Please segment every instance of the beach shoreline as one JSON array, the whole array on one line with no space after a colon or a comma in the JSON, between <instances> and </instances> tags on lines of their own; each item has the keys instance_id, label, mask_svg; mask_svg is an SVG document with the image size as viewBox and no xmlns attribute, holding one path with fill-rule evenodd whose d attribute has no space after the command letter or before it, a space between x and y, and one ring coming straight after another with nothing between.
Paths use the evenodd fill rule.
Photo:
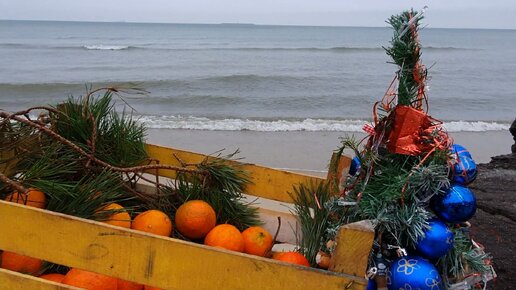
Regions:
<instances>
[{"instance_id":1,"label":"beach shoreline","mask_svg":"<svg viewBox=\"0 0 516 290\"><path fill-rule=\"evenodd\" d=\"M154 144L177 148L205 154L214 154L224 149L223 154L230 154L239 148L240 152L237 157L244 158L242 161L285 170L298 171L313 175L324 176L326 172L332 152L340 146L340 137L353 136L357 141L367 136L363 133L351 132L310 132L306 131L274 132L240 131L215 131L168 129L147 129L147 142ZM454 132L449 134L456 144L461 144L470 151L476 163L487 163L491 161L491 157L506 154L510 151L511 146L514 142L511 135L508 131L463 132ZM352 158L353 154L351 151L344 152Z\"/></svg>"}]
</instances>

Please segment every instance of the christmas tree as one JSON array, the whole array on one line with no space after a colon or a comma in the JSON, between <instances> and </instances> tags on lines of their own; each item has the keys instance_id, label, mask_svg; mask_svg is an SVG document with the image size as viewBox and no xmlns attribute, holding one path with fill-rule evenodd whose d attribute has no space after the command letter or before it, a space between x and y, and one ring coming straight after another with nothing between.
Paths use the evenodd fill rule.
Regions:
<instances>
[{"instance_id":1,"label":"christmas tree","mask_svg":"<svg viewBox=\"0 0 516 290\"><path fill-rule=\"evenodd\" d=\"M375 230L375 237L369 264L370 289L470 289L488 281L495 275L490 264L490 256L470 237L468 220L474 215L476 208L475 196L466 186L476 178L476 166L469 152L463 147L454 143L442 126L442 122L428 115L428 99L426 93L427 70L421 61L422 47L418 36L423 13L412 10L391 17L387 22L394 28L391 46L384 49L397 67L395 76L382 100L373 105L373 124L368 124L363 128L369 135L360 143L351 138L343 138L341 147L336 152L338 157L347 149L352 149L355 154L345 183L334 178L329 185L314 187L302 186L294 191L301 197L296 202L296 211L301 220L304 237L301 243L303 251L314 263L317 250L331 254L336 233L342 224L363 220L372 220ZM338 158L334 158L329 170L336 175ZM341 195L332 198L327 192L339 190Z\"/></svg>"}]
</instances>

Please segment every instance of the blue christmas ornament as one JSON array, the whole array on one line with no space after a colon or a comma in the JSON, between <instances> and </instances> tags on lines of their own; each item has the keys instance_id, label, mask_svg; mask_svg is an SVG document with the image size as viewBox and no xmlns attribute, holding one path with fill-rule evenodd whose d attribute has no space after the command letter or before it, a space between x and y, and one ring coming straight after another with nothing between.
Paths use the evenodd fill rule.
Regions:
<instances>
[{"instance_id":1,"label":"blue christmas ornament","mask_svg":"<svg viewBox=\"0 0 516 290\"><path fill-rule=\"evenodd\" d=\"M361 164L359 158L356 156L352 159L349 170L349 175L354 176L359 170L360 172Z\"/></svg>"},{"instance_id":2,"label":"blue christmas ornament","mask_svg":"<svg viewBox=\"0 0 516 290\"><path fill-rule=\"evenodd\" d=\"M369 281L368 279L368 282L366 290L377 290L377 284L375 280L370 279Z\"/></svg>"},{"instance_id":3,"label":"blue christmas ornament","mask_svg":"<svg viewBox=\"0 0 516 290\"><path fill-rule=\"evenodd\" d=\"M438 271L433 264L422 258L417 256L406 256L394 260L390 266L387 278L387 285L389 290L409 289L432 290L439 290L444 289L443 283Z\"/></svg>"},{"instance_id":4,"label":"blue christmas ornament","mask_svg":"<svg viewBox=\"0 0 516 290\"><path fill-rule=\"evenodd\" d=\"M425 237L422 238L417 242L416 247L417 251L423 256L429 259L436 259L446 254L450 249L453 246L454 236L453 232L451 231L445 223L439 220L435 219L430 221L429 224L430 228L425 231Z\"/></svg>"},{"instance_id":5,"label":"blue christmas ornament","mask_svg":"<svg viewBox=\"0 0 516 290\"><path fill-rule=\"evenodd\" d=\"M435 195L430 202L431 207L437 216L442 220L449 223L460 223L465 222L471 218L476 213L476 197L470 189L460 184L454 184L449 188L448 188L444 195Z\"/></svg>"},{"instance_id":6,"label":"blue christmas ornament","mask_svg":"<svg viewBox=\"0 0 516 290\"><path fill-rule=\"evenodd\" d=\"M472 156L468 150L464 147L458 144L454 144L451 149L451 153L460 156L464 156L468 157L472 159Z\"/></svg>"},{"instance_id":7,"label":"blue christmas ornament","mask_svg":"<svg viewBox=\"0 0 516 290\"><path fill-rule=\"evenodd\" d=\"M453 161L452 174L452 180L457 183L464 185L468 184L475 180L477 176L477 167L474 161L470 158L465 155L459 155L459 158Z\"/></svg>"}]
</instances>

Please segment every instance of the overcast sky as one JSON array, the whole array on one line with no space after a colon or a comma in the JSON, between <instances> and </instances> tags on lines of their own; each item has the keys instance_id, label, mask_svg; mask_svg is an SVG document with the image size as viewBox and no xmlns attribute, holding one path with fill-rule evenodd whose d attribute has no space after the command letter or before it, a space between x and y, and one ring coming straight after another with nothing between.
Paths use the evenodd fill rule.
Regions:
<instances>
[{"instance_id":1,"label":"overcast sky","mask_svg":"<svg viewBox=\"0 0 516 290\"><path fill-rule=\"evenodd\" d=\"M425 1L353 0L181 0L43 0L0 0L0 19L27 20L113 21L152 22L187 23L241 23L295 25L367 26L386 26L385 21L390 15L412 7L418 10L426 5L430 6L426 13L426 23L433 27L478 28L507 28L516 29L516 0L429 0Z\"/></svg>"}]
</instances>

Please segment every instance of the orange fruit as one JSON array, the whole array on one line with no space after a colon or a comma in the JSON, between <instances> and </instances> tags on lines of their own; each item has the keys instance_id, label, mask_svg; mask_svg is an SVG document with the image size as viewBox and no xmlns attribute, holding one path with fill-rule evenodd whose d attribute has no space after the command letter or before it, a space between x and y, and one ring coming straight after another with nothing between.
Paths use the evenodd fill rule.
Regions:
<instances>
[{"instance_id":1,"label":"orange fruit","mask_svg":"<svg viewBox=\"0 0 516 290\"><path fill-rule=\"evenodd\" d=\"M144 290L163 290L162 288L158 288L156 287L145 285L144 288Z\"/></svg>"},{"instance_id":2,"label":"orange fruit","mask_svg":"<svg viewBox=\"0 0 516 290\"><path fill-rule=\"evenodd\" d=\"M244 241L244 252L250 254L254 255L263 256L267 255L272 246L273 239L269 232L263 228L258 226L254 226L248 228L242 232L242 234Z\"/></svg>"},{"instance_id":3,"label":"orange fruit","mask_svg":"<svg viewBox=\"0 0 516 290\"><path fill-rule=\"evenodd\" d=\"M117 283L118 287L117 289L120 290L143 290L144 288L145 287L141 284L139 284L132 282L124 280L118 279Z\"/></svg>"},{"instance_id":4,"label":"orange fruit","mask_svg":"<svg viewBox=\"0 0 516 290\"><path fill-rule=\"evenodd\" d=\"M46 205L46 197L44 193L36 189L32 188L30 188L27 193L23 194L24 193L20 194L16 191L11 194L7 196L5 200L8 201L14 202L20 204L25 204L25 205L43 209Z\"/></svg>"},{"instance_id":5,"label":"orange fruit","mask_svg":"<svg viewBox=\"0 0 516 290\"><path fill-rule=\"evenodd\" d=\"M155 234L165 236L170 236L172 229L172 224L170 219L168 215L158 210L148 210L143 212L136 216L131 225L132 229L138 230Z\"/></svg>"},{"instance_id":6,"label":"orange fruit","mask_svg":"<svg viewBox=\"0 0 516 290\"><path fill-rule=\"evenodd\" d=\"M62 282L65 277L65 275L57 273L49 273L51 274L47 274L39 276L39 278L40 278L51 281L59 283L63 283Z\"/></svg>"},{"instance_id":7,"label":"orange fruit","mask_svg":"<svg viewBox=\"0 0 516 290\"><path fill-rule=\"evenodd\" d=\"M116 226L127 228L131 228L131 218L129 214L125 211L118 211L114 213L106 220L102 222L109 224ZM101 212L102 211L115 210L119 210L124 208L122 206L116 203L112 203L102 208Z\"/></svg>"},{"instance_id":8,"label":"orange fruit","mask_svg":"<svg viewBox=\"0 0 516 290\"><path fill-rule=\"evenodd\" d=\"M297 252L278 252L273 254L273 259L289 263L301 265L305 266L310 267L310 266L309 262L305 256Z\"/></svg>"},{"instance_id":9,"label":"orange fruit","mask_svg":"<svg viewBox=\"0 0 516 290\"><path fill-rule=\"evenodd\" d=\"M26 274L40 274L37 272L41 272L42 268L43 262L42 260L22 255L17 254L12 252L4 251L2 254L0 268L2 268Z\"/></svg>"},{"instance_id":10,"label":"orange fruit","mask_svg":"<svg viewBox=\"0 0 516 290\"><path fill-rule=\"evenodd\" d=\"M243 252L244 250L244 239L242 235L238 229L234 226L229 224L221 224L216 226L209 232L205 238L204 244L215 247L219 247L234 251Z\"/></svg>"},{"instance_id":11,"label":"orange fruit","mask_svg":"<svg viewBox=\"0 0 516 290\"><path fill-rule=\"evenodd\" d=\"M62 282L64 284L86 289L91 290L117 290L117 283L118 279L111 277L83 270L72 268L65 276Z\"/></svg>"},{"instance_id":12,"label":"orange fruit","mask_svg":"<svg viewBox=\"0 0 516 290\"><path fill-rule=\"evenodd\" d=\"M178 231L187 238L196 239L204 238L210 230L214 228L216 224L216 213L210 204L202 200L190 200L180 206L177 210L175 216L175 224Z\"/></svg>"}]
</instances>

